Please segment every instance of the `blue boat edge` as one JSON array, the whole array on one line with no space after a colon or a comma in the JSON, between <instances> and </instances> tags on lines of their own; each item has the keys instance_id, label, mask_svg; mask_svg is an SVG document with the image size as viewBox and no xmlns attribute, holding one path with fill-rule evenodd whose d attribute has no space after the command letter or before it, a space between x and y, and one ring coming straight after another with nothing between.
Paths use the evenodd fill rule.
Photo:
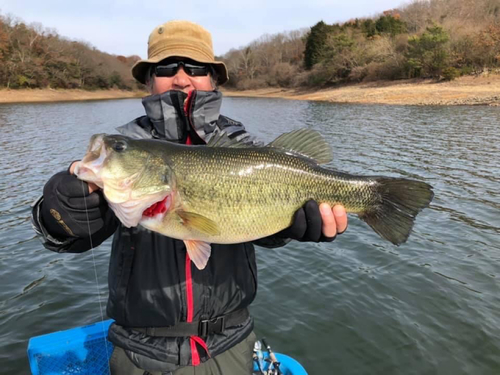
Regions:
<instances>
[{"instance_id":1,"label":"blue boat edge","mask_svg":"<svg viewBox=\"0 0 500 375\"><path fill-rule=\"evenodd\" d=\"M102 375L109 374L109 360L114 348L113 344L107 340L107 332L113 320L104 321L33 337L29 339L27 351L31 371L33 375L56 375L65 373ZM280 364L280 368L284 375L307 375L306 371L300 363L290 356L274 352ZM254 361L254 372L259 370L257 365ZM265 360L266 368L269 366L269 362ZM264 358L268 357L268 353L264 353Z\"/></svg>"}]
</instances>

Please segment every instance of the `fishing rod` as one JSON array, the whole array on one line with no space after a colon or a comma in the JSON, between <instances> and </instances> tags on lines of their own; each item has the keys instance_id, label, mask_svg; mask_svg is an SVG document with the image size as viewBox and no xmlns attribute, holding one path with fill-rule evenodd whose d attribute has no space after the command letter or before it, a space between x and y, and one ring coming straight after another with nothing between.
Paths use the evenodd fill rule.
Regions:
<instances>
[{"instance_id":1,"label":"fishing rod","mask_svg":"<svg viewBox=\"0 0 500 375\"><path fill-rule=\"evenodd\" d=\"M253 358L257 365L259 373L263 375L267 375L267 374L264 370L263 356L262 351L262 345L260 341L256 341L254 345L253 354Z\"/></svg>"},{"instance_id":2,"label":"fishing rod","mask_svg":"<svg viewBox=\"0 0 500 375\"><path fill-rule=\"evenodd\" d=\"M267 350L269 354L269 358L271 362L271 364L273 368L273 372L272 373L269 367L268 374L273 375L283 375L283 374L280 368L280 364L271 348L267 343L265 339L266 338L262 338L262 342Z\"/></svg>"}]
</instances>

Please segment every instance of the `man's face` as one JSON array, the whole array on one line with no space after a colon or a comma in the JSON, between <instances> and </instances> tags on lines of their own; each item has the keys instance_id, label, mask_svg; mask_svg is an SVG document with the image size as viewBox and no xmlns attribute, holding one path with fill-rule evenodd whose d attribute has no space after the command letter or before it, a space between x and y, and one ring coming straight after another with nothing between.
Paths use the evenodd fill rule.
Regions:
<instances>
[{"instance_id":1,"label":"man's face","mask_svg":"<svg viewBox=\"0 0 500 375\"><path fill-rule=\"evenodd\" d=\"M151 95L160 94L170 90L178 90L187 93L194 90L210 91L214 89L209 75L202 75L198 76L189 74L185 71L189 70L189 66L186 68L181 65L173 76L161 76L153 75L151 85L150 84ZM196 62L192 63L196 65Z\"/></svg>"}]
</instances>

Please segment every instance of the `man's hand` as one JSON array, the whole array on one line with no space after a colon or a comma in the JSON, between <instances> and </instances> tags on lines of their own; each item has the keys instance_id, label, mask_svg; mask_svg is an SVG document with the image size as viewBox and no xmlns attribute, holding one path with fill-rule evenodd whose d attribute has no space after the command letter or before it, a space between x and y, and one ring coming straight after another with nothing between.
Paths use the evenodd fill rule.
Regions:
<instances>
[{"instance_id":1,"label":"man's hand","mask_svg":"<svg viewBox=\"0 0 500 375\"><path fill-rule=\"evenodd\" d=\"M44 200L41 207L41 214L42 220L48 232L53 236L60 239L71 237L76 238L87 238L91 236L97 235L106 230L106 228L114 219L114 215L104 198L101 190L97 190L85 182L77 179L74 175L70 173L71 167L69 170L58 173L51 178L46 184L43 192Z\"/></svg>"},{"instance_id":2,"label":"man's hand","mask_svg":"<svg viewBox=\"0 0 500 375\"><path fill-rule=\"evenodd\" d=\"M332 209L327 203L323 203L319 205L319 209L321 214L322 224L322 233L325 237L330 238L334 237L338 234L342 234L346 230L348 225L348 221L347 214L345 208L341 205L335 205Z\"/></svg>"},{"instance_id":3,"label":"man's hand","mask_svg":"<svg viewBox=\"0 0 500 375\"><path fill-rule=\"evenodd\" d=\"M313 200L309 200L306 204L295 213L294 220L291 226L278 233L278 237L289 238L304 242L308 241L315 242L328 242L333 241L338 234L342 234L347 229L348 223L347 215L344 207L338 204L332 208L326 203L319 205Z\"/></svg>"},{"instance_id":4,"label":"man's hand","mask_svg":"<svg viewBox=\"0 0 500 375\"><path fill-rule=\"evenodd\" d=\"M93 183L86 183L88 184L89 192L90 193L100 189L98 186ZM78 161L74 161L70 166L68 169L68 172L72 175L74 175L74 170Z\"/></svg>"}]
</instances>

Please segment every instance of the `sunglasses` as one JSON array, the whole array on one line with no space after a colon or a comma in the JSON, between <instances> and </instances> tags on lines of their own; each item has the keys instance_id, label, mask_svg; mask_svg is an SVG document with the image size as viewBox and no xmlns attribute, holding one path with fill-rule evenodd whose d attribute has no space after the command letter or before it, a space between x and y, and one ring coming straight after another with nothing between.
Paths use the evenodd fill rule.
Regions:
<instances>
[{"instance_id":1,"label":"sunglasses","mask_svg":"<svg viewBox=\"0 0 500 375\"><path fill-rule=\"evenodd\" d=\"M201 76L207 76L211 71L210 65L197 63L190 63L182 61L175 61L175 62L160 64L162 65L156 65L154 72L157 77L173 77L178 71L182 65L184 71L190 76L196 77Z\"/></svg>"}]
</instances>

